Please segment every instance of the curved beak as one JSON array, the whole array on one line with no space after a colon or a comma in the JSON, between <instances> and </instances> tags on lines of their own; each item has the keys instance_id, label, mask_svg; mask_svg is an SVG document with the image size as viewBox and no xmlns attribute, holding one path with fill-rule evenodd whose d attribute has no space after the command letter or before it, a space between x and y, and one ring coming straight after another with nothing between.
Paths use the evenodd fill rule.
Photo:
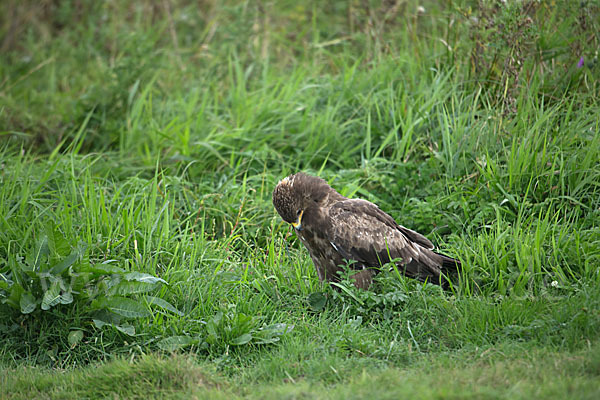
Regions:
<instances>
[{"instance_id":1,"label":"curved beak","mask_svg":"<svg viewBox=\"0 0 600 400\"><path fill-rule=\"evenodd\" d=\"M295 230L300 231L302 230L302 226L301 221L303 214L304 211L301 211L296 222L293 222L291 223Z\"/></svg>"}]
</instances>

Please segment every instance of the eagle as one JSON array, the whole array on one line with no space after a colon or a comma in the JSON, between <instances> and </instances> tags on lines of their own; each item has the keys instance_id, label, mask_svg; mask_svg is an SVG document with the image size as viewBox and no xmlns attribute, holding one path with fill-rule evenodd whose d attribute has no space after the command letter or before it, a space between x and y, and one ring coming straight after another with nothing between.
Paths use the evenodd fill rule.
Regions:
<instances>
[{"instance_id":1,"label":"eagle","mask_svg":"<svg viewBox=\"0 0 600 400\"><path fill-rule=\"evenodd\" d=\"M274 189L272 197L273 205L283 220L293 226L298 236L310 254L320 281L337 282L340 278L339 272L347 265L353 270L351 278L357 288L368 289L372 282L373 276L387 263L394 262L400 271L409 277L422 281L447 286L447 275L458 270L460 262L448 256L435 252L433 244L425 237L417 232L398 224L393 218L371 202L360 199L350 199L341 195L324 180L318 177L299 172L282 179Z\"/></svg>"}]
</instances>

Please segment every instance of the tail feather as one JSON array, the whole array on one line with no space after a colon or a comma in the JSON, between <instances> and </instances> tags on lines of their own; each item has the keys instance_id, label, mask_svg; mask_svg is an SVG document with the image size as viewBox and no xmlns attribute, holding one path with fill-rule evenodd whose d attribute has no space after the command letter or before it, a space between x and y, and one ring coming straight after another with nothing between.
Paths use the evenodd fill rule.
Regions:
<instances>
[{"instance_id":1,"label":"tail feather","mask_svg":"<svg viewBox=\"0 0 600 400\"><path fill-rule=\"evenodd\" d=\"M449 286L451 281L449 276L456 275L461 264L460 261L439 253L428 250L421 251L421 255L420 259L412 259L409 263L405 264L401 262L396 263L397 267L407 276L418 280L422 282L426 281L441 286L446 290Z\"/></svg>"},{"instance_id":2,"label":"tail feather","mask_svg":"<svg viewBox=\"0 0 600 400\"><path fill-rule=\"evenodd\" d=\"M435 253L442 257L442 261L441 270L444 272L457 272L459 267L461 266L461 265L460 261L442 254L438 253Z\"/></svg>"},{"instance_id":3,"label":"tail feather","mask_svg":"<svg viewBox=\"0 0 600 400\"><path fill-rule=\"evenodd\" d=\"M439 278L440 285L445 289L449 289L448 288L451 282L448 275L457 273L461 265L460 261L442 254L437 253L442 259L441 270L442 274Z\"/></svg>"}]
</instances>

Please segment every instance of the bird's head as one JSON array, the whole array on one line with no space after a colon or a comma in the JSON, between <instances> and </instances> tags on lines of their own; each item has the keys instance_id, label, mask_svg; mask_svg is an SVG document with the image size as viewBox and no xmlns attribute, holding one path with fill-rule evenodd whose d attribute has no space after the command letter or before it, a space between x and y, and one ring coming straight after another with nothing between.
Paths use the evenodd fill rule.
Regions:
<instances>
[{"instance_id":1,"label":"bird's head","mask_svg":"<svg viewBox=\"0 0 600 400\"><path fill-rule=\"evenodd\" d=\"M272 202L275 208L285 222L290 223L297 230L303 229L303 221L306 221L311 215L314 216L314 212L324 198L326 198L329 192L333 191L326 181L320 178L302 173L296 173L281 180L276 186L273 192Z\"/></svg>"}]
</instances>

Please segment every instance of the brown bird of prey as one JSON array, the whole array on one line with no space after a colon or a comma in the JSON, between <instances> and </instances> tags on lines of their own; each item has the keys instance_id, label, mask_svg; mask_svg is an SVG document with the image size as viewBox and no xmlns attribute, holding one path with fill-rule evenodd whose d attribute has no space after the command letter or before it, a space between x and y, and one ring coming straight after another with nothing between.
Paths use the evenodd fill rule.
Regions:
<instances>
[{"instance_id":1,"label":"brown bird of prey","mask_svg":"<svg viewBox=\"0 0 600 400\"><path fill-rule=\"evenodd\" d=\"M300 172L282 179L274 189L272 199L274 206L284 221L291 224L304 245L308 250L315 266L320 281L339 281L339 273L346 264L358 271L350 276L357 288L367 289L370 285L373 277L383 265L393 261L406 276L431 283L447 285L445 274L458 270L460 261L435 252L433 244L421 234L400 225L390 216L373 203L359 199L349 199L339 194L323 179Z\"/></svg>"}]
</instances>

